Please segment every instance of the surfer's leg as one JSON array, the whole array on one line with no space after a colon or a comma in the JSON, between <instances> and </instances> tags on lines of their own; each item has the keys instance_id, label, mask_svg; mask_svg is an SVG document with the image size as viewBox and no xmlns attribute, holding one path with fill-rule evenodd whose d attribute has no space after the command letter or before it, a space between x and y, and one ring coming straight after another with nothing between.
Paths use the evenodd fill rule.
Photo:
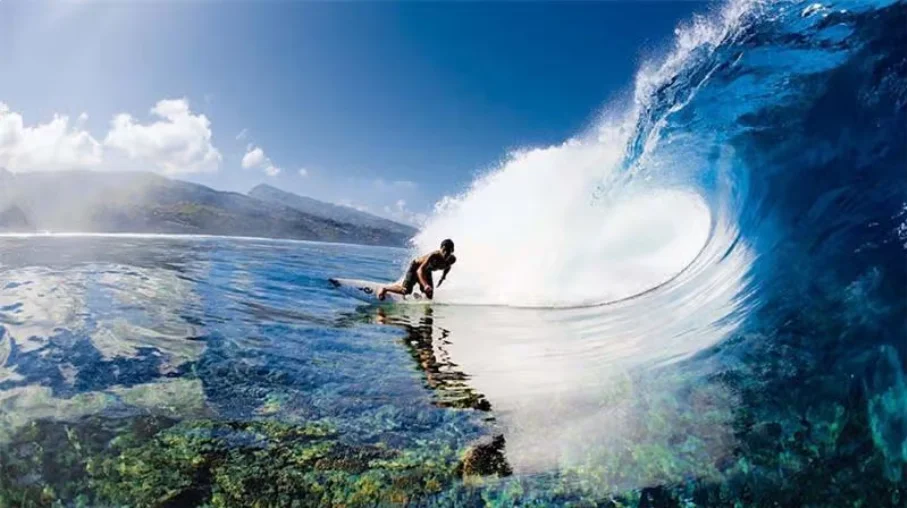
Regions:
<instances>
[{"instance_id":1,"label":"surfer's leg","mask_svg":"<svg viewBox=\"0 0 907 508\"><path fill-rule=\"evenodd\" d=\"M377 296L379 300L383 300L387 292L403 295L407 295L412 293L416 281L416 277L412 270L409 270L404 277L404 279L400 283L384 287L379 292Z\"/></svg>"},{"instance_id":2,"label":"surfer's leg","mask_svg":"<svg viewBox=\"0 0 907 508\"><path fill-rule=\"evenodd\" d=\"M408 294L405 287L400 284L397 284L389 286L383 287L379 292L377 296L379 300L384 300L386 293L392 293L399 294L403 295Z\"/></svg>"}]
</instances>

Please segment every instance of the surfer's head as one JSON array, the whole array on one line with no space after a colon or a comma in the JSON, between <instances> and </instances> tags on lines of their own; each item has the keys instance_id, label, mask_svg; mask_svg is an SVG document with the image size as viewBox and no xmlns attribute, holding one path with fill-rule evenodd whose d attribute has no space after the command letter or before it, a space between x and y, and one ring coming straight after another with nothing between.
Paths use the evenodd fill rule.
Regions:
<instances>
[{"instance_id":1,"label":"surfer's head","mask_svg":"<svg viewBox=\"0 0 907 508\"><path fill-rule=\"evenodd\" d=\"M440 249L442 254L446 257L452 255L454 251L454 242L450 239L446 239L441 242Z\"/></svg>"}]
</instances>

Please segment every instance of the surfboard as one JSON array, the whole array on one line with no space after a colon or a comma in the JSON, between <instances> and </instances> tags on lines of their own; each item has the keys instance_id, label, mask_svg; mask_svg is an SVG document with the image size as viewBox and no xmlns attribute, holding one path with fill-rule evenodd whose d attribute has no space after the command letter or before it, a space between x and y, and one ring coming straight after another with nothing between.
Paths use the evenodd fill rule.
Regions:
<instances>
[{"instance_id":1,"label":"surfboard","mask_svg":"<svg viewBox=\"0 0 907 508\"><path fill-rule=\"evenodd\" d=\"M388 293L383 301L378 299L377 296L381 288L389 284L387 283L363 280L336 278L332 278L328 280L334 288L347 295L360 300L370 303L394 303L413 304L417 303L426 304L432 302L420 292L417 286L412 294L406 296L392 293Z\"/></svg>"}]
</instances>

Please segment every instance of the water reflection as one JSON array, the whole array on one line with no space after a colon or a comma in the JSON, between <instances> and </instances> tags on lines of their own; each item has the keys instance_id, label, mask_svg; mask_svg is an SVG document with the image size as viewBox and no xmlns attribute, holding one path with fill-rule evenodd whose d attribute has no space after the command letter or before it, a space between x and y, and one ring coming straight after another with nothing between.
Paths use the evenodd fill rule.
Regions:
<instances>
[{"instance_id":1,"label":"water reflection","mask_svg":"<svg viewBox=\"0 0 907 508\"><path fill-rule=\"evenodd\" d=\"M7 284L0 291L0 303L3 307L1 353L4 384L37 382L50 385L55 389L66 389L63 385L94 384L89 378L107 377L97 371L107 365L114 369L138 363L155 365L155 371L142 376L147 379L177 371L181 365L199 358L204 349L204 327L186 321L180 316L198 302L191 284L164 270L107 265L95 265L66 271L37 268L7 270L4 274ZM126 377L109 371L113 378Z\"/></svg>"},{"instance_id":2,"label":"water reflection","mask_svg":"<svg viewBox=\"0 0 907 508\"><path fill-rule=\"evenodd\" d=\"M420 370L424 373L426 386L435 392L435 404L441 407L468 408L483 411L491 411L491 406L487 399L468 384L470 377L460 370L458 365L452 361L449 348L452 344L449 339L450 331L435 325L434 312L431 307L424 307L410 314L388 314L382 307L376 310L375 321L381 324L400 326L406 333L401 341Z\"/></svg>"},{"instance_id":3,"label":"water reflection","mask_svg":"<svg viewBox=\"0 0 907 508\"><path fill-rule=\"evenodd\" d=\"M113 417L121 417L139 415L152 415L179 418L199 417L211 414L206 404L201 381L186 379L165 379L159 381L127 387L115 386L105 390L84 392L70 397L57 397L49 387L31 385L12 388L0 391L0 444L5 444L16 431L29 424L41 420L76 421L87 416L103 414Z\"/></svg>"},{"instance_id":4,"label":"water reflection","mask_svg":"<svg viewBox=\"0 0 907 508\"><path fill-rule=\"evenodd\" d=\"M0 319L9 348L15 347L19 352L26 353L39 349L47 343L49 337L62 328L76 328L85 326L86 311L85 306L85 278L83 274L77 273L64 274L50 269L36 267L16 270L8 270L3 273L3 278L0 282Z\"/></svg>"},{"instance_id":5,"label":"water reflection","mask_svg":"<svg viewBox=\"0 0 907 508\"><path fill-rule=\"evenodd\" d=\"M163 245L148 242L139 249L134 240L115 241L76 239L5 239L0 254L0 363L0 438L5 439L25 424L48 419L69 421L97 414L115 415L154 414L185 417L207 413L202 382L191 377L177 377L185 365L197 361L204 354L207 329L202 321L185 318L197 312L200 300L189 272L204 273L203 249L167 253Z\"/></svg>"},{"instance_id":6,"label":"water reflection","mask_svg":"<svg viewBox=\"0 0 907 508\"><path fill-rule=\"evenodd\" d=\"M403 342L439 400L476 400L476 405L455 406L489 410L493 425L489 432L504 435L508 465L517 475L534 475L582 470L600 494L677 483L691 477L706 481L718 479L719 466L731 459L735 444L733 427L738 398L720 383L708 381L715 370L706 363L680 361L718 341L726 332L727 321L715 323L734 307L730 300L712 298L715 305L698 309L715 322L692 317L693 309L669 293L649 295L647 302L627 301L602 309L550 310L444 306L429 307L401 306L375 311L375 321L404 329ZM639 304L662 305L645 320L638 319Z\"/></svg>"}]
</instances>

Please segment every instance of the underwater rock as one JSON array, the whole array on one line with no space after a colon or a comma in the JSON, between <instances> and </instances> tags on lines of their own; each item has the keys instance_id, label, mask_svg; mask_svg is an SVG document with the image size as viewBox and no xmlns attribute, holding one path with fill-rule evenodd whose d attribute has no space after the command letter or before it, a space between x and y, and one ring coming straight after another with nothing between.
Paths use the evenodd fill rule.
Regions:
<instances>
[{"instance_id":1,"label":"underwater rock","mask_svg":"<svg viewBox=\"0 0 907 508\"><path fill-rule=\"evenodd\" d=\"M492 475L503 476L508 476L512 474L512 470L507 461L504 453L505 439L503 435L499 435L492 437L484 437L471 444L463 455L459 466L459 470L463 477L474 476L488 476Z\"/></svg>"}]
</instances>

